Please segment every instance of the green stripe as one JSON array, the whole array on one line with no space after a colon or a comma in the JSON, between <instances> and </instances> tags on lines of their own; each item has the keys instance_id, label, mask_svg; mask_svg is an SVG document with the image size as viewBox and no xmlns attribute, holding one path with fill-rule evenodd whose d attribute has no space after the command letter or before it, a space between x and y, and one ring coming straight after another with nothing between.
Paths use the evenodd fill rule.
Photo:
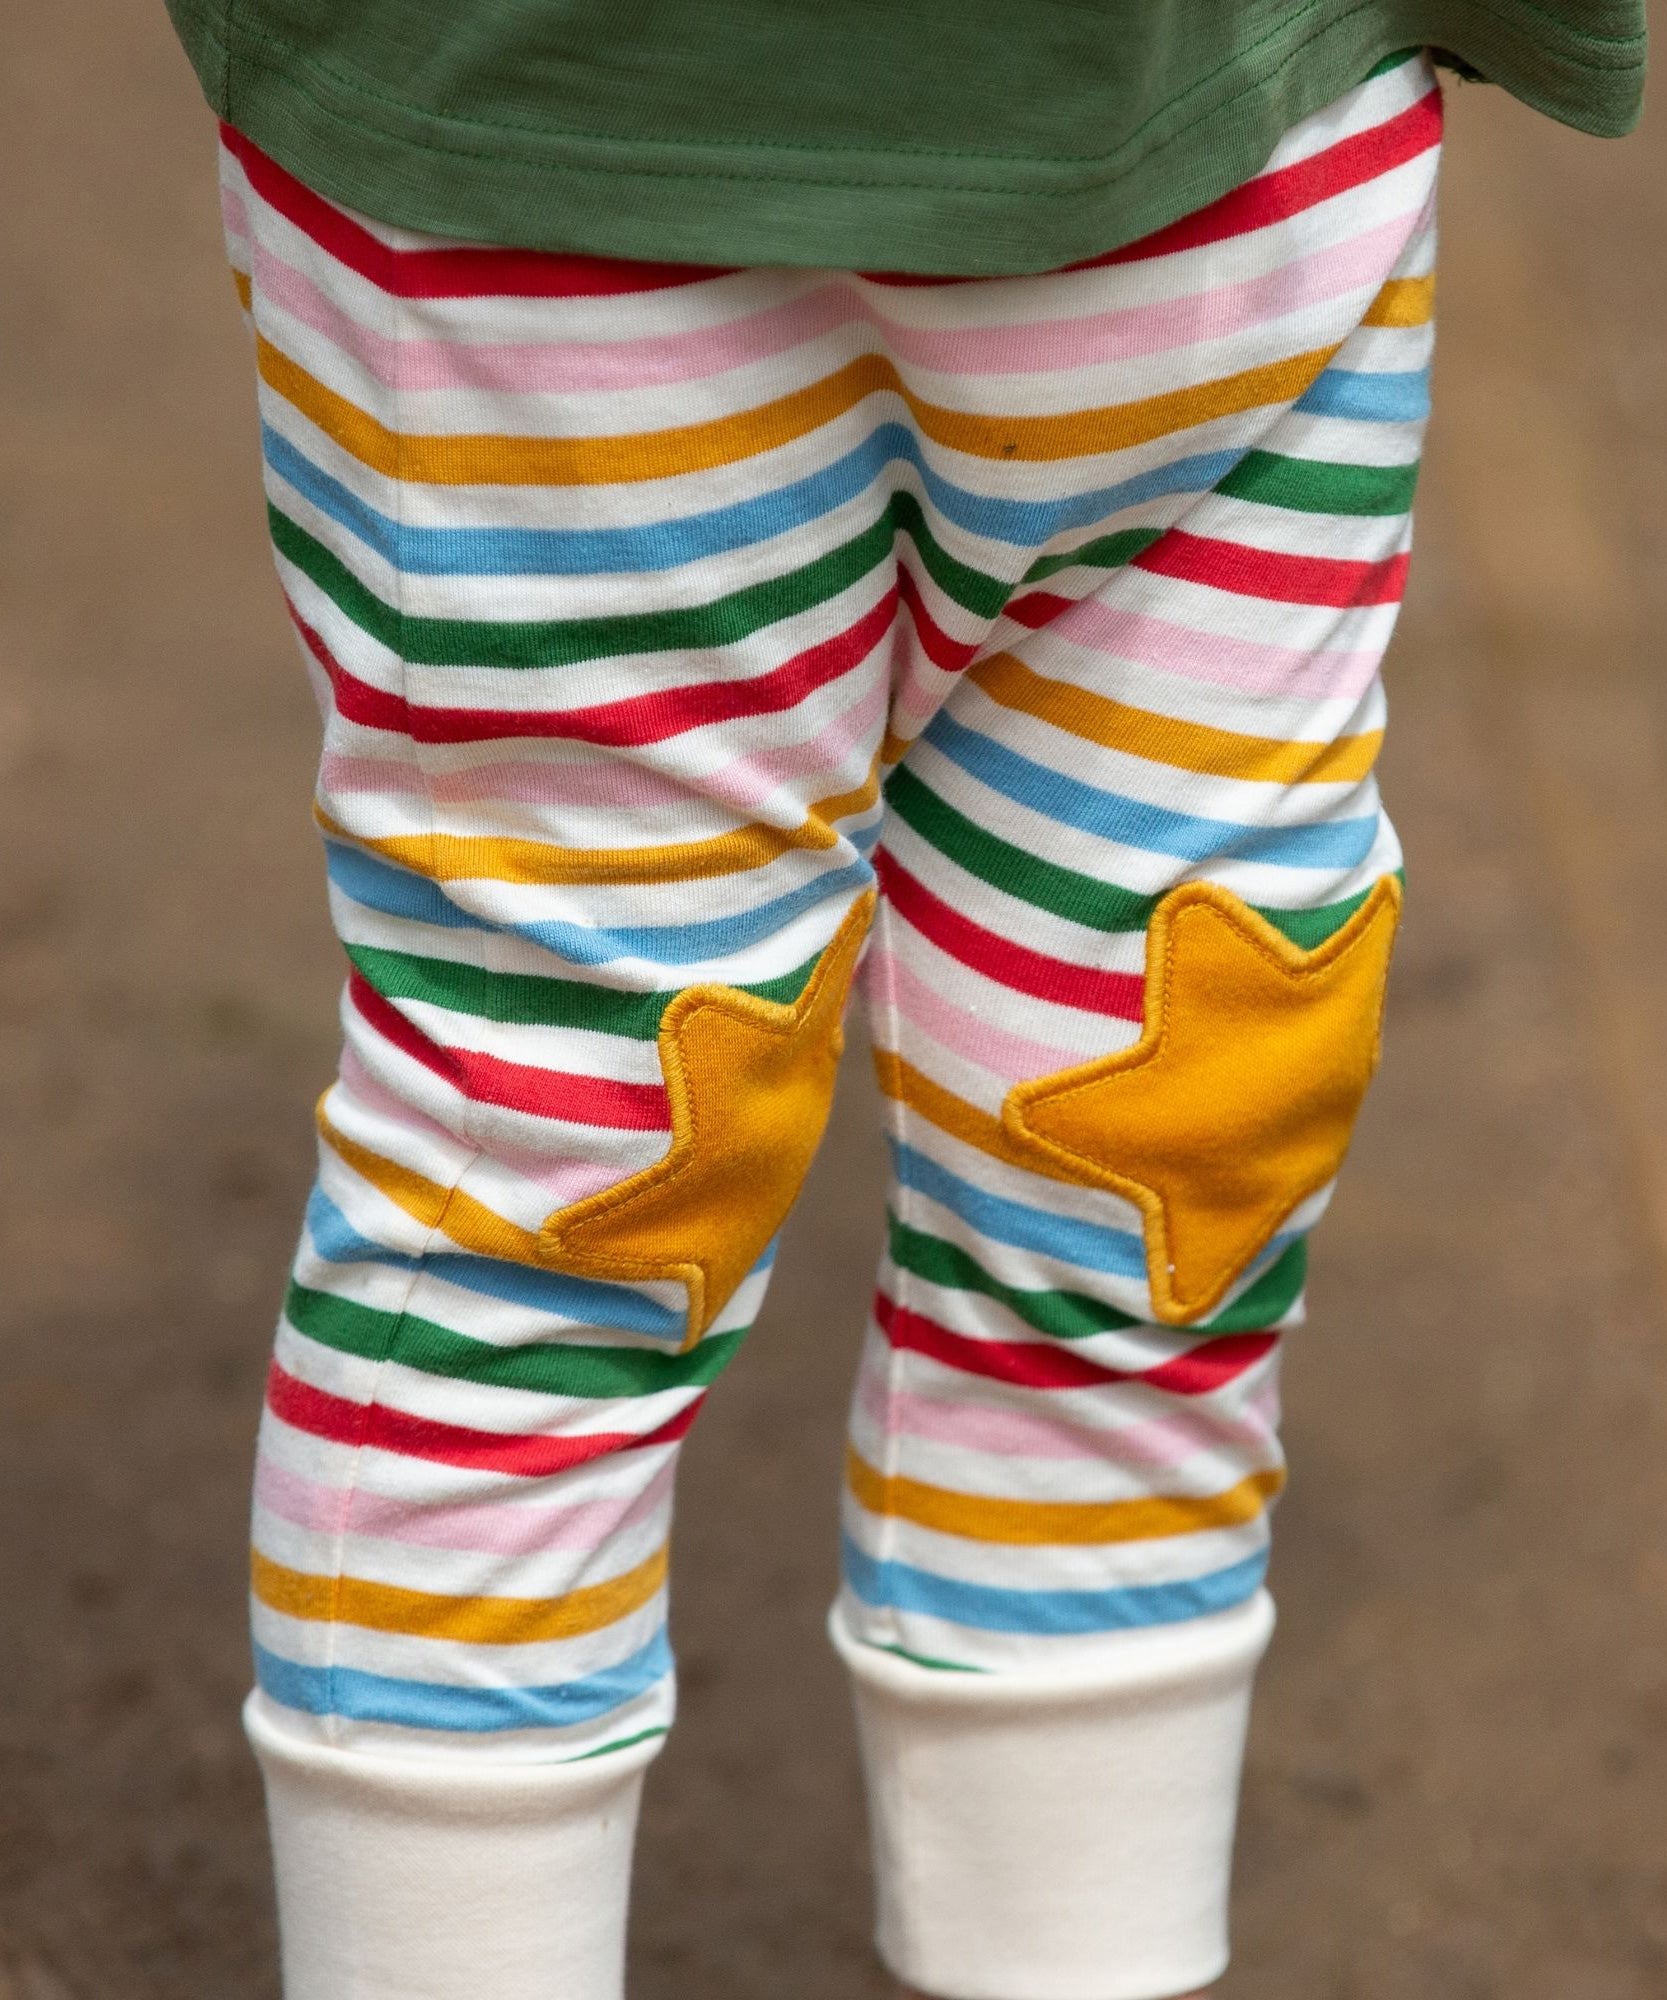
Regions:
<instances>
[{"instance_id":1,"label":"green stripe","mask_svg":"<svg viewBox=\"0 0 1667 2000\"><path fill-rule=\"evenodd\" d=\"M891 497L890 513L895 532L908 534L918 551L925 569L943 593L963 608L990 620L999 616L1011 593L1011 586L1006 580L987 574L950 556L933 535L919 500L912 493L898 492Z\"/></svg>"},{"instance_id":2,"label":"green stripe","mask_svg":"<svg viewBox=\"0 0 1667 2000\"><path fill-rule=\"evenodd\" d=\"M840 594L889 558L895 543L889 516L846 543L798 569L698 606L603 617L534 621L459 620L404 616L368 588L340 559L276 507L268 505L272 537L278 551L303 571L353 622L405 660L428 665L468 664L502 668L542 668L624 653L721 648Z\"/></svg>"},{"instance_id":3,"label":"green stripe","mask_svg":"<svg viewBox=\"0 0 1667 2000\"><path fill-rule=\"evenodd\" d=\"M1034 1329L1069 1341L1138 1324L1131 1316L1085 1295L1066 1290L1020 1290L1002 1283L957 1246L906 1225L894 1216L888 1216L889 1248L895 1266L941 1288L979 1293L1000 1303Z\"/></svg>"},{"instance_id":4,"label":"green stripe","mask_svg":"<svg viewBox=\"0 0 1667 2000\"><path fill-rule=\"evenodd\" d=\"M1355 465L1299 458L1253 449L1219 482L1216 491L1229 497L1307 513L1356 516L1395 516L1410 512L1419 473L1419 461L1396 465Z\"/></svg>"},{"instance_id":5,"label":"green stripe","mask_svg":"<svg viewBox=\"0 0 1667 2000\"><path fill-rule=\"evenodd\" d=\"M927 843L978 880L1036 908L1109 934L1145 930L1161 897L1142 894L1040 858L984 830L944 800L906 766L898 766L886 783L887 806ZM1265 920L1302 949L1312 949L1345 925L1365 900L1369 890L1331 904L1292 910L1252 905Z\"/></svg>"},{"instance_id":6,"label":"green stripe","mask_svg":"<svg viewBox=\"0 0 1667 2000\"><path fill-rule=\"evenodd\" d=\"M900 1645L869 1640L865 1642L872 1650L883 1652L910 1662L915 1665L936 1671L970 1674L982 1674L989 1670L933 1656L914 1652Z\"/></svg>"},{"instance_id":7,"label":"green stripe","mask_svg":"<svg viewBox=\"0 0 1667 2000\"><path fill-rule=\"evenodd\" d=\"M391 1314L292 1282L285 1301L285 1316L300 1333L337 1351L377 1360L390 1359L429 1374L496 1387L586 1399L633 1398L710 1383L728 1362L744 1335L744 1330L712 1336L684 1354L626 1348L539 1343L502 1347L468 1338L432 1321L409 1314Z\"/></svg>"},{"instance_id":8,"label":"green stripe","mask_svg":"<svg viewBox=\"0 0 1667 2000\"><path fill-rule=\"evenodd\" d=\"M1111 569L1123 567L1160 539L1164 531L1153 527L1120 531L1092 540L1072 550L1039 558L1025 574L1023 582L1034 583L1072 567L1091 566Z\"/></svg>"},{"instance_id":9,"label":"green stripe","mask_svg":"<svg viewBox=\"0 0 1667 2000\"><path fill-rule=\"evenodd\" d=\"M1422 47L1413 46L1382 58L1367 74L1363 81L1369 81L1403 66L1423 53Z\"/></svg>"},{"instance_id":10,"label":"green stripe","mask_svg":"<svg viewBox=\"0 0 1667 2000\"><path fill-rule=\"evenodd\" d=\"M589 1752L585 1752L565 1761L576 1762L586 1761L633 1747L645 1741L667 1735L669 1731L669 1725L659 1725L638 1732L628 1737L607 1743Z\"/></svg>"},{"instance_id":11,"label":"green stripe","mask_svg":"<svg viewBox=\"0 0 1667 2000\"><path fill-rule=\"evenodd\" d=\"M899 765L886 784L886 802L920 837L976 878L1028 904L1103 932L1126 932L1144 929L1158 900L1037 857L983 829L937 795L910 769Z\"/></svg>"},{"instance_id":12,"label":"green stripe","mask_svg":"<svg viewBox=\"0 0 1667 2000\"><path fill-rule=\"evenodd\" d=\"M1349 516L1394 516L1410 512L1419 471L1418 461L1402 465L1357 465L1299 458L1252 449L1217 484L1214 491L1230 497L1301 512ZM1121 531L1089 541L1077 548L1039 558L1025 574L1024 583L1035 583L1073 567L1090 566L1113 569L1127 565L1161 538L1161 529L1142 528Z\"/></svg>"},{"instance_id":13,"label":"green stripe","mask_svg":"<svg viewBox=\"0 0 1667 2000\"><path fill-rule=\"evenodd\" d=\"M464 963L353 944L345 946L350 962L383 998L422 1001L462 1014L513 1024L578 1028L649 1041L656 1039L664 1010L678 996L676 991L634 993L590 983L532 975L499 973ZM799 966L775 979L734 988L782 1005L795 1001L814 970L820 955L813 955Z\"/></svg>"},{"instance_id":14,"label":"green stripe","mask_svg":"<svg viewBox=\"0 0 1667 2000\"><path fill-rule=\"evenodd\" d=\"M807 564L701 605L623 615L542 621L462 620L404 616L367 586L337 555L272 503L267 507L272 538L277 550L312 580L351 621L405 660L428 665L475 664L501 668L541 668L620 654L724 647L837 596L893 557L899 534L910 536L932 581L954 602L979 616L995 618L1010 594L1009 583L952 558L933 536L918 498L899 491L873 526Z\"/></svg>"},{"instance_id":15,"label":"green stripe","mask_svg":"<svg viewBox=\"0 0 1667 2000\"><path fill-rule=\"evenodd\" d=\"M1368 889L1354 896L1332 903L1311 908L1290 910L1256 906L1260 915L1302 950L1311 950L1323 943L1344 926L1363 905L1372 890ZM1402 871L1396 870L1397 877L1403 879Z\"/></svg>"},{"instance_id":16,"label":"green stripe","mask_svg":"<svg viewBox=\"0 0 1667 2000\"><path fill-rule=\"evenodd\" d=\"M1287 1247L1244 1293L1205 1324L1211 1333L1262 1331L1283 1318L1295 1304L1306 1281L1307 1239L1304 1235Z\"/></svg>"},{"instance_id":17,"label":"green stripe","mask_svg":"<svg viewBox=\"0 0 1667 2000\"><path fill-rule=\"evenodd\" d=\"M1035 1331L1071 1341L1144 1323L1087 1295L1063 1289L1021 1290L1002 1283L960 1247L909 1226L888 1212L889 1248L894 1265L943 1289L975 1292L999 1302ZM1285 1316L1302 1290L1306 1269L1306 1239L1302 1239L1288 1247L1246 1292L1200 1329L1212 1333L1260 1331Z\"/></svg>"}]
</instances>

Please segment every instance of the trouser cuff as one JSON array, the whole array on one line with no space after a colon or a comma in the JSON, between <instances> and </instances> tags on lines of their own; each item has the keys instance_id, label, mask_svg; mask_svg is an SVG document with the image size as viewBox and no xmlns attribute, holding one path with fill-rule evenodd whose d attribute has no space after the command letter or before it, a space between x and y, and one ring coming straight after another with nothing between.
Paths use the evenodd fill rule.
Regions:
<instances>
[{"instance_id":1,"label":"trouser cuff","mask_svg":"<svg viewBox=\"0 0 1667 2000\"><path fill-rule=\"evenodd\" d=\"M457 1762L349 1751L305 1740L286 1729L282 1711L256 1691L245 1704L244 1723L263 1771L276 1876L285 2000L455 2000L475 1993L496 2000L621 2000L631 1859L643 1770L661 1746L661 1737L572 1763L498 1763L462 1770Z\"/></svg>"},{"instance_id":2,"label":"trouser cuff","mask_svg":"<svg viewBox=\"0 0 1667 2000\"><path fill-rule=\"evenodd\" d=\"M1208 1985L1225 1968L1231 1851L1252 1679L1273 1627L1272 1599L1265 1592L1221 1615L1119 1637L1091 1669L964 1672L928 1668L858 1640L838 1605L829 1632L851 1673L868 1795L878 1899L877 1945L886 1963L903 1981L949 2000L1160 2000Z\"/></svg>"}]
</instances>

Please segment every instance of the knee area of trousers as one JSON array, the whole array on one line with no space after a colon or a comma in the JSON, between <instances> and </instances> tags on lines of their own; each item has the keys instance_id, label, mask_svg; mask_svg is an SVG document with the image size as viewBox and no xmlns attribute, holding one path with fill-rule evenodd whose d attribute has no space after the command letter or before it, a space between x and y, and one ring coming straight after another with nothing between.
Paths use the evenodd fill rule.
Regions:
<instances>
[{"instance_id":1,"label":"knee area of trousers","mask_svg":"<svg viewBox=\"0 0 1667 2000\"><path fill-rule=\"evenodd\" d=\"M795 996L780 999L721 984L690 987L666 1009L657 1035L672 1134L668 1150L656 1164L548 1217L539 1239L540 1262L575 1275L622 1282L680 1280L689 1295L685 1345L697 1342L775 1237L798 1194L827 1124L842 1047L844 1006L875 906L871 893L854 904Z\"/></svg>"},{"instance_id":2,"label":"knee area of trousers","mask_svg":"<svg viewBox=\"0 0 1667 2000\"><path fill-rule=\"evenodd\" d=\"M1003 1104L1003 1131L1021 1163L1055 1179L1106 1189L1134 1205L1141 1215L1153 1317L1166 1324L1190 1324L1214 1312L1296 1214L1336 1179L1378 1058L1388 967L1401 904L1399 878L1384 875L1331 935L1305 946L1229 891L1208 882L1187 883L1161 900L1149 927L1142 1034L1134 1045L1107 1057L1016 1085Z\"/></svg>"}]
</instances>

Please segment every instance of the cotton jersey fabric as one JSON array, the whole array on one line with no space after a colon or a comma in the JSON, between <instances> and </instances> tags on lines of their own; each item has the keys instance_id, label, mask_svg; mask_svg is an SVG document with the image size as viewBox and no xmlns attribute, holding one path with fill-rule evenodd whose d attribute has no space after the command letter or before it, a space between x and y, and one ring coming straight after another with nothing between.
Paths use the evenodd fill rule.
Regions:
<instances>
[{"instance_id":1,"label":"cotton jersey fabric","mask_svg":"<svg viewBox=\"0 0 1667 2000\"><path fill-rule=\"evenodd\" d=\"M1209 1308L1160 1320L1168 1260L1140 1203L1018 1141L1011 1105L1142 1050L1156 1021L1205 1018L1254 1142L1227 1152L1276 1166L1312 1123L1312 1080L1342 1056L1354 1090L1375 1047L1382 959L1342 1017L1314 1015L1293 986L1289 1040L1263 1050L1268 1009L1151 939L1206 904L1266 972L1306 978L1392 929L1402 857L1373 779L1428 396L1440 95L1426 58L1394 64L1298 125L1240 190L1125 250L1053 275L939 283L777 267L729 272L460 245L346 212L229 130L222 155L226 234L254 333L269 515L281 584L325 723L316 808L348 971L341 1072L320 1105L320 1163L269 1372L254 1512L255 1736L269 1771L289 1960L319 1968L290 2000L340 2000L352 1954L395 1966L401 1994L453 2000L411 1911L457 1912L458 1883L549 1880L492 1971L498 1996L618 1995L617 1924L581 1981L560 1954L561 1868L594 1869L597 1842L521 1806L605 1794L628 1814L642 1755L673 1719L666 1561L678 1448L764 1301L782 1207L817 1134L852 972L866 1009L891 1144L886 1243L850 1416L838 1633L859 1690L880 1850L959 1858L881 1885L893 1962L937 1991L968 1994L966 1910L975 1908L1024 1963L984 1955L1000 2000L1184 1989L1218 1970L1248 1678L1266 1635L1269 1510L1283 1482L1276 1374L1331 1178L1293 1169ZM990 1844L992 1743L1012 1827L1069 1824L1072 1855L1112 1857L1136 1909L1081 1891L1043 1841ZM1176 1215L1204 1205L1222 1163L1202 1147L1180 1158ZM729 1166L787 1102L799 1120L750 1177ZM1197 1074L1172 1095L1177 1130L1198 1116Z\"/></svg>"},{"instance_id":2,"label":"cotton jersey fabric","mask_svg":"<svg viewBox=\"0 0 1667 2000\"><path fill-rule=\"evenodd\" d=\"M255 1629L264 1691L330 1741L371 1745L421 1736L468 1755L578 1757L670 1720L665 1555L677 1446L756 1315L769 1280L776 1191L723 1183L725 1149L778 1088L734 1096L731 1053L697 1076L690 1181L724 1191L678 1224L709 1282L702 1313L680 1277L608 1278L566 1239L571 1216L632 1191L680 1144L665 1021L715 989L831 1050L856 947L891 1137L890 1236L856 1396L847 1469L846 1616L857 1638L967 1670L1083 1662L1130 1629L1222 1612L1259 1590L1281 1467L1274 1427L1279 1330L1299 1312L1306 1235L1330 1189L1306 1191L1195 1324L1153 1324L1152 1239L1140 1208L1015 1146L1003 1117L1012 1092L1136 1045L1155 1004L1147 935L1173 892L1220 891L1279 948L1319 955L1393 891L1401 855L1372 778L1383 718L1378 669L1402 592L1429 356L1439 90L1415 58L1302 124L1234 197L1112 260L1049 278L923 286L781 270L709 275L447 246L369 225L321 201L236 134L224 150L227 229L254 315L271 526L287 602L326 715L316 806L349 975L343 1072L320 1106L321 1166L270 1375L256 1519ZM765 1240L721 1281L723 1237L764 1219Z\"/></svg>"},{"instance_id":3,"label":"cotton jersey fabric","mask_svg":"<svg viewBox=\"0 0 1667 2000\"><path fill-rule=\"evenodd\" d=\"M423 0L168 0L214 109L316 189L382 220L478 241L647 259L978 274L1042 271L1125 244L1216 198L1259 169L1282 134L1405 47L1434 45L1549 114L1594 133L1622 133L1638 116L1645 58L1645 0L1058 0L467 0L437 10Z\"/></svg>"}]
</instances>

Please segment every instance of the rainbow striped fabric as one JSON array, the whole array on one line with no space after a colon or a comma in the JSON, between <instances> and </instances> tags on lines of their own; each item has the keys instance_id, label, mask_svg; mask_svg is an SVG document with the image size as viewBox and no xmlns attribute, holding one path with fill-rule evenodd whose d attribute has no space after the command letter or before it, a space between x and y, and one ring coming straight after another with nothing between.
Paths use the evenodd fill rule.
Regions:
<instances>
[{"instance_id":1,"label":"rainbow striped fabric","mask_svg":"<svg viewBox=\"0 0 1667 2000\"><path fill-rule=\"evenodd\" d=\"M233 264L255 328L270 524L283 586L325 719L317 797L335 921L349 961L341 1073L320 1106L321 1162L272 1360L258 1471L252 1606L260 1686L308 1732L364 1747L421 1740L479 1755L572 1759L664 1729L672 1711L666 1552L678 1445L761 1305L770 1250L698 1326L678 1282L560 1269L545 1225L665 1157L674 1125L659 1030L680 992L718 983L788 1010L863 897L879 896L861 981L890 1119L889 1236L850 1427L844 1610L853 1632L929 1663L982 1671L1103 1652L1134 1628L1206 1617L1259 1589L1282 1464L1275 1431L1278 1332L1299 1316L1305 1237L1327 1194L1306 1201L1204 1324L1154 1324L1138 1214L1113 1194L1029 1171L987 1138L1011 1087L1126 1047L1141 1035L1147 921L1177 883L1220 883L1305 948L1332 935L1401 859L1372 777L1427 397L1440 96L1424 57L1399 58L1287 137L1261 176L1135 247L1050 276L954 282L795 269L716 271L465 247L374 224L329 205L228 130L222 195Z\"/></svg>"}]
</instances>

